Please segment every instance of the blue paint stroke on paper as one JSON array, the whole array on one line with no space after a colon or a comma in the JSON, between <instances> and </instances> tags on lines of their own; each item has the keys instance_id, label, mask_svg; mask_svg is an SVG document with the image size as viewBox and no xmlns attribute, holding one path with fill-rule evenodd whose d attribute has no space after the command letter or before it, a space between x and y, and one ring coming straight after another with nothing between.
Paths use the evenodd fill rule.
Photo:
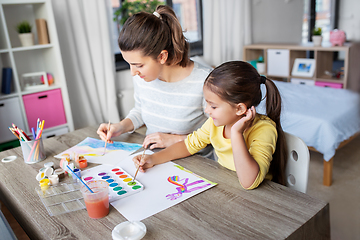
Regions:
<instances>
[{"instance_id":1,"label":"blue paint stroke on paper","mask_svg":"<svg viewBox=\"0 0 360 240\"><path fill-rule=\"evenodd\" d=\"M110 150L123 150L132 152L142 147L142 146L143 145L134 143L118 142L114 141L114 143L112 144L107 143L107 149ZM104 141L97 139L88 137L77 145L78 146L87 146L95 149L100 148L104 148Z\"/></svg>"}]
</instances>

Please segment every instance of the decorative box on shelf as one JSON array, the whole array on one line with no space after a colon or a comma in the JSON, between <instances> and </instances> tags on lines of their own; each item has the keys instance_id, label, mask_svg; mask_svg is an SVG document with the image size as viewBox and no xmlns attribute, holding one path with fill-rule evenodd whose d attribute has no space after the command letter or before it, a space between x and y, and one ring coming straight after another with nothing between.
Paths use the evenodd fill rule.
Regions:
<instances>
[{"instance_id":1,"label":"decorative box on shelf","mask_svg":"<svg viewBox=\"0 0 360 240\"><path fill-rule=\"evenodd\" d=\"M339 83L326 82L320 81L316 81L315 84L317 86L324 87L339 88L343 88L343 84Z\"/></svg>"},{"instance_id":2,"label":"decorative box on shelf","mask_svg":"<svg viewBox=\"0 0 360 240\"><path fill-rule=\"evenodd\" d=\"M23 95L23 100L27 121L30 130L32 127L36 128L36 123L38 118L45 120L45 125L44 129L66 124L67 122L62 98L61 89L55 89L51 90Z\"/></svg>"},{"instance_id":3,"label":"decorative box on shelf","mask_svg":"<svg viewBox=\"0 0 360 240\"><path fill-rule=\"evenodd\" d=\"M33 72L35 73L30 73L22 74L22 80L21 84L24 91L38 89L46 89L49 85L49 84L46 72Z\"/></svg>"}]
</instances>

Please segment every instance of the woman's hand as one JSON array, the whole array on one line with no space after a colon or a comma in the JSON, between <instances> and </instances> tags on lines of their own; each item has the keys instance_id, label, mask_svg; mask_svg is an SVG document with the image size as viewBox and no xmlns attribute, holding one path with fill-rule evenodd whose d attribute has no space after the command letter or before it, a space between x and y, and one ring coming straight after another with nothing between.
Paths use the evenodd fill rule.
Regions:
<instances>
[{"instance_id":1,"label":"woman's hand","mask_svg":"<svg viewBox=\"0 0 360 240\"><path fill-rule=\"evenodd\" d=\"M185 139L186 137L186 135L182 135L170 134L162 133L156 132L158 133L153 133L146 136L144 140L143 145L144 148L148 148L149 145L151 145L149 149L161 148L165 148L170 146Z\"/></svg>"},{"instance_id":2,"label":"woman's hand","mask_svg":"<svg viewBox=\"0 0 360 240\"><path fill-rule=\"evenodd\" d=\"M134 128L134 126L131 120L127 118L125 118L125 119L118 123L111 124L109 130L108 129L108 123L102 123L99 127L97 131L97 133L102 140L109 143L113 143L113 141L109 139L113 138L111 137L116 137L121 135L122 134L133 130Z\"/></svg>"},{"instance_id":3,"label":"woman's hand","mask_svg":"<svg viewBox=\"0 0 360 240\"><path fill-rule=\"evenodd\" d=\"M145 170L154 166L155 165L152 160L152 155L144 155L144 158L142 158L142 154L135 156L133 159L134 164L136 168L137 169L140 165L139 171L144 172L145 172Z\"/></svg>"},{"instance_id":4,"label":"woman's hand","mask_svg":"<svg viewBox=\"0 0 360 240\"><path fill-rule=\"evenodd\" d=\"M97 131L97 133L102 140L109 143L113 143L112 139L111 141L110 139L113 137L115 137L121 135L122 133L120 126L119 127L120 123L112 124L110 124L110 128L108 130L108 123L102 123L99 127Z\"/></svg>"},{"instance_id":5,"label":"woman's hand","mask_svg":"<svg viewBox=\"0 0 360 240\"><path fill-rule=\"evenodd\" d=\"M232 133L234 131L238 132L242 134L252 123L255 117L256 113L255 107L253 105L251 108L247 109L247 110L242 118L237 121L231 128Z\"/></svg>"}]
</instances>

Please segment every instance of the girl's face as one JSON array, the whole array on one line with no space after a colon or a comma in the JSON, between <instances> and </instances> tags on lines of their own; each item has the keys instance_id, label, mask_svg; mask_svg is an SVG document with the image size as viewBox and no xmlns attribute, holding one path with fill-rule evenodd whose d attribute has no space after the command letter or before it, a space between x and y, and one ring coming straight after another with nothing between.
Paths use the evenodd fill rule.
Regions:
<instances>
[{"instance_id":1,"label":"girl's face","mask_svg":"<svg viewBox=\"0 0 360 240\"><path fill-rule=\"evenodd\" d=\"M143 56L142 52L139 50L135 50L133 51L122 51L122 55L125 61L129 63L130 67L131 73L133 76L138 75L147 82L151 82L159 77L162 71L164 65L162 62L166 63L160 58L160 56L158 60L154 60L152 57L148 56Z\"/></svg>"},{"instance_id":2,"label":"girl's face","mask_svg":"<svg viewBox=\"0 0 360 240\"><path fill-rule=\"evenodd\" d=\"M236 122L241 118L239 115L239 106L230 104L222 99L216 94L209 89L208 87L204 86L203 90L205 101L206 99L207 105L205 109L205 112L213 119L215 126L220 127L218 126L232 125Z\"/></svg>"}]
</instances>

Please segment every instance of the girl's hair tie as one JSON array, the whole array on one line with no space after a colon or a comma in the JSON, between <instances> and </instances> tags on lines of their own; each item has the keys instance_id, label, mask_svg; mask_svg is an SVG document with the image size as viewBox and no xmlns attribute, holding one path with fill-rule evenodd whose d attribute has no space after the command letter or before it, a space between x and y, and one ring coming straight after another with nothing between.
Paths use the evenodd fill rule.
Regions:
<instances>
[{"instance_id":1,"label":"girl's hair tie","mask_svg":"<svg viewBox=\"0 0 360 240\"><path fill-rule=\"evenodd\" d=\"M157 12L155 12L157 11L153 12L153 16L154 15L160 19L161 19L161 15Z\"/></svg>"},{"instance_id":2,"label":"girl's hair tie","mask_svg":"<svg viewBox=\"0 0 360 240\"><path fill-rule=\"evenodd\" d=\"M266 79L268 79L264 76L260 76L260 82L261 84L265 84L266 83Z\"/></svg>"}]
</instances>

